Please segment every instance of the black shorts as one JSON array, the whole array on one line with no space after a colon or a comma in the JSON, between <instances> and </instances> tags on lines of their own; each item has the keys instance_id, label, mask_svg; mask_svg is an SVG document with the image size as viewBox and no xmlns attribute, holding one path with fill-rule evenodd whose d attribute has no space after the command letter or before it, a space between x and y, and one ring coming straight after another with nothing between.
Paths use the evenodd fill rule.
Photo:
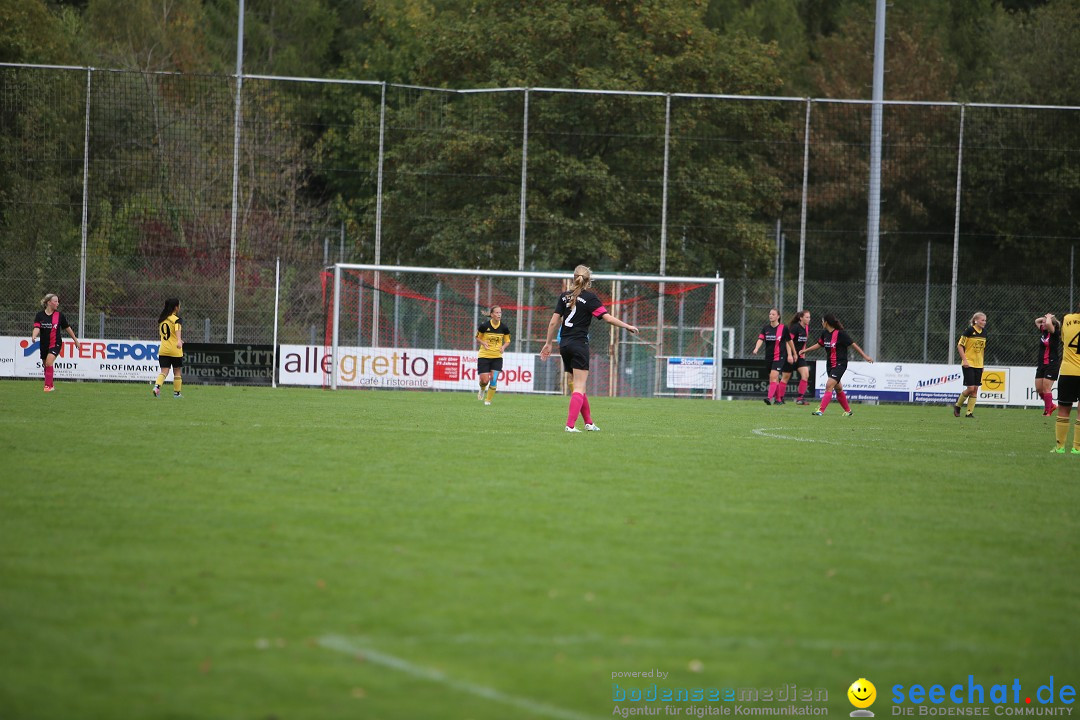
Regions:
<instances>
[{"instance_id":1,"label":"black shorts","mask_svg":"<svg viewBox=\"0 0 1080 720\"><path fill-rule=\"evenodd\" d=\"M778 372L782 371L786 361L782 360L766 360L766 368L767 372L777 371Z\"/></svg>"},{"instance_id":2,"label":"black shorts","mask_svg":"<svg viewBox=\"0 0 1080 720\"><path fill-rule=\"evenodd\" d=\"M59 357L61 352L61 345L57 345L49 348L46 348L43 343L40 347L40 356L42 361L45 362L49 354Z\"/></svg>"},{"instance_id":3,"label":"black shorts","mask_svg":"<svg viewBox=\"0 0 1080 720\"><path fill-rule=\"evenodd\" d=\"M1071 405L1076 403L1080 397L1080 376L1070 375L1062 375L1059 380L1057 390L1057 402L1061 405Z\"/></svg>"},{"instance_id":4,"label":"black shorts","mask_svg":"<svg viewBox=\"0 0 1080 720\"><path fill-rule=\"evenodd\" d=\"M962 367L963 379L963 383L965 387L976 386L981 386L982 382L982 378L983 368Z\"/></svg>"},{"instance_id":5,"label":"black shorts","mask_svg":"<svg viewBox=\"0 0 1080 720\"><path fill-rule=\"evenodd\" d=\"M828 378L835 380L839 383L847 369L847 363L845 362L827 368L826 373Z\"/></svg>"},{"instance_id":6,"label":"black shorts","mask_svg":"<svg viewBox=\"0 0 1080 720\"><path fill-rule=\"evenodd\" d=\"M1050 364L1040 364L1036 370L1035 379L1048 379L1055 380L1058 378L1060 367L1060 360L1059 362Z\"/></svg>"},{"instance_id":7,"label":"black shorts","mask_svg":"<svg viewBox=\"0 0 1080 720\"><path fill-rule=\"evenodd\" d=\"M565 344L560 345L560 354L563 360L564 372L571 372L575 369L582 370L590 370L590 355L588 343L577 340L573 340Z\"/></svg>"},{"instance_id":8,"label":"black shorts","mask_svg":"<svg viewBox=\"0 0 1080 720\"><path fill-rule=\"evenodd\" d=\"M503 357L491 358L479 357L477 361L477 370L478 374L485 374L493 371L497 372L501 372L503 365Z\"/></svg>"},{"instance_id":9,"label":"black shorts","mask_svg":"<svg viewBox=\"0 0 1080 720\"><path fill-rule=\"evenodd\" d=\"M799 368L808 367L808 361L803 357L799 357L794 364L786 362L783 365L782 372L787 373L794 373Z\"/></svg>"},{"instance_id":10,"label":"black shorts","mask_svg":"<svg viewBox=\"0 0 1080 720\"><path fill-rule=\"evenodd\" d=\"M159 354L159 364L162 369L172 368L175 369L181 369L183 366L183 357L165 356Z\"/></svg>"}]
</instances>

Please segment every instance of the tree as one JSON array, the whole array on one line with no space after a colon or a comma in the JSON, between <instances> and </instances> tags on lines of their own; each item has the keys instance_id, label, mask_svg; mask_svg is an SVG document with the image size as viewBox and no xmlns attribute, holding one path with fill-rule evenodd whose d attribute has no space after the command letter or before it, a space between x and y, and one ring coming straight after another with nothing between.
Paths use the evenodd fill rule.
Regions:
<instances>
[{"instance_id":1,"label":"tree","mask_svg":"<svg viewBox=\"0 0 1080 720\"><path fill-rule=\"evenodd\" d=\"M482 5L445 8L432 22L420 25L422 51L412 76L418 84L448 87L558 87L618 90L769 94L781 87L773 50L742 35L726 41L704 26L701 6L660 3L500 0ZM664 98L573 94L531 92L526 240L539 267L565 266L586 259L597 267L655 272L658 266L663 158ZM385 244L426 264L516 266L524 93L480 96L394 90L389 114L383 228ZM671 272L734 265L741 271L744 257L752 268L769 260L761 239L779 201L776 171L751 141L776 131L776 118L768 111L714 102L685 110L673 147L673 207L670 226L680 228L680 243L672 243L668 265ZM742 142L739 154L706 156L702 143L732 136ZM337 188L354 208L371 209L362 187ZM357 110L355 124L368 129L376 124L377 108L369 104ZM341 157L349 152L338 140L323 150ZM357 157L353 164L370 166L370 159Z\"/></svg>"}]
</instances>

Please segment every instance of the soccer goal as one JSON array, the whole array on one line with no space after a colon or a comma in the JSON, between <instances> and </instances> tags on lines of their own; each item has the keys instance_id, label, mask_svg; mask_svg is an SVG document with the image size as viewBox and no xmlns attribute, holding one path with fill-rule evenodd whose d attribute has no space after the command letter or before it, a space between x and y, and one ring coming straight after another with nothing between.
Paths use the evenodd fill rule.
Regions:
<instances>
[{"instance_id":1,"label":"soccer goal","mask_svg":"<svg viewBox=\"0 0 1080 720\"><path fill-rule=\"evenodd\" d=\"M323 352L318 362L326 388L476 390L476 330L493 304L502 307L502 323L510 329L512 339L498 381L500 392L564 393L566 381L557 351L545 363L539 356L558 295L570 286L571 273L482 270L354 264L336 264L323 275L323 297L327 311ZM613 315L641 329L637 335L595 320L591 329L590 394L635 397L669 396L719 398L724 339L722 278L649 276L594 273L592 287Z\"/></svg>"}]
</instances>

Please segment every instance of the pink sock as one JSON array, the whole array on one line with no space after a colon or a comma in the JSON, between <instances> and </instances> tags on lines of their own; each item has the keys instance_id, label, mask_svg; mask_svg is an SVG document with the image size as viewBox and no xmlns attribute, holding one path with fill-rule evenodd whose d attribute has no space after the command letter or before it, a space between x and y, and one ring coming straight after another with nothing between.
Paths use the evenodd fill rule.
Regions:
<instances>
[{"instance_id":1,"label":"pink sock","mask_svg":"<svg viewBox=\"0 0 1080 720\"><path fill-rule=\"evenodd\" d=\"M807 380L800 380L798 387L798 393L800 398L804 397L806 393L808 383Z\"/></svg>"},{"instance_id":2,"label":"pink sock","mask_svg":"<svg viewBox=\"0 0 1080 720\"><path fill-rule=\"evenodd\" d=\"M54 368L50 366L46 366L44 369L44 383L45 387L53 387Z\"/></svg>"},{"instance_id":3,"label":"pink sock","mask_svg":"<svg viewBox=\"0 0 1080 720\"><path fill-rule=\"evenodd\" d=\"M768 397L770 400L773 399L776 394L777 390L777 383L770 381L768 391Z\"/></svg>"},{"instance_id":4,"label":"pink sock","mask_svg":"<svg viewBox=\"0 0 1080 720\"><path fill-rule=\"evenodd\" d=\"M824 412L827 407L831 401L832 395L832 391L826 391L822 397L820 406L818 411Z\"/></svg>"},{"instance_id":5,"label":"pink sock","mask_svg":"<svg viewBox=\"0 0 1080 720\"><path fill-rule=\"evenodd\" d=\"M783 382L779 382L777 388L777 400L783 400L784 396L786 392L786 386Z\"/></svg>"},{"instance_id":6,"label":"pink sock","mask_svg":"<svg viewBox=\"0 0 1080 720\"><path fill-rule=\"evenodd\" d=\"M592 420L590 405L587 396L583 394L582 397L581 414L586 423L592 425Z\"/></svg>"},{"instance_id":7,"label":"pink sock","mask_svg":"<svg viewBox=\"0 0 1080 720\"><path fill-rule=\"evenodd\" d=\"M843 390L839 390L836 394L837 394L837 399L846 413L851 411L850 405L848 403L846 394Z\"/></svg>"},{"instance_id":8,"label":"pink sock","mask_svg":"<svg viewBox=\"0 0 1080 720\"><path fill-rule=\"evenodd\" d=\"M575 391L571 397L569 405L569 410L567 422L567 427L575 427L577 419L585 400L584 395Z\"/></svg>"},{"instance_id":9,"label":"pink sock","mask_svg":"<svg viewBox=\"0 0 1080 720\"><path fill-rule=\"evenodd\" d=\"M1044 401L1045 407L1045 411L1048 412L1050 411L1054 404L1053 402L1052 393L1048 392L1047 393L1043 393L1042 397Z\"/></svg>"}]
</instances>

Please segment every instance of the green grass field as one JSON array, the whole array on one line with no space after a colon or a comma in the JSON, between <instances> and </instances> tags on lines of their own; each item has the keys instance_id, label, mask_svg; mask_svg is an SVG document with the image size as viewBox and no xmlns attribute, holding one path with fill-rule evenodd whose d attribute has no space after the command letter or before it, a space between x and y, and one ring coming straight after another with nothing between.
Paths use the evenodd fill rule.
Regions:
<instances>
[{"instance_id":1,"label":"green grass field","mask_svg":"<svg viewBox=\"0 0 1080 720\"><path fill-rule=\"evenodd\" d=\"M47 396L36 381L2 381L0 390L0 719L348 718L413 719L599 718L613 716L612 684L644 686L656 679L612 679L612 673L660 669L669 686L826 688L831 716L848 716L847 685L864 676L878 686L877 716L888 716L892 685L1020 682L1031 692L1050 678L1078 685L1080 457L1050 455L1054 428L1038 411L977 407L975 419L955 419L945 407L860 406L846 419L835 402L823 418L793 404L592 398L599 433L564 434L565 398L501 395L486 409L471 394L200 387L189 383L183 400L154 399L145 385L62 382Z\"/></svg>"}]
</instances>

